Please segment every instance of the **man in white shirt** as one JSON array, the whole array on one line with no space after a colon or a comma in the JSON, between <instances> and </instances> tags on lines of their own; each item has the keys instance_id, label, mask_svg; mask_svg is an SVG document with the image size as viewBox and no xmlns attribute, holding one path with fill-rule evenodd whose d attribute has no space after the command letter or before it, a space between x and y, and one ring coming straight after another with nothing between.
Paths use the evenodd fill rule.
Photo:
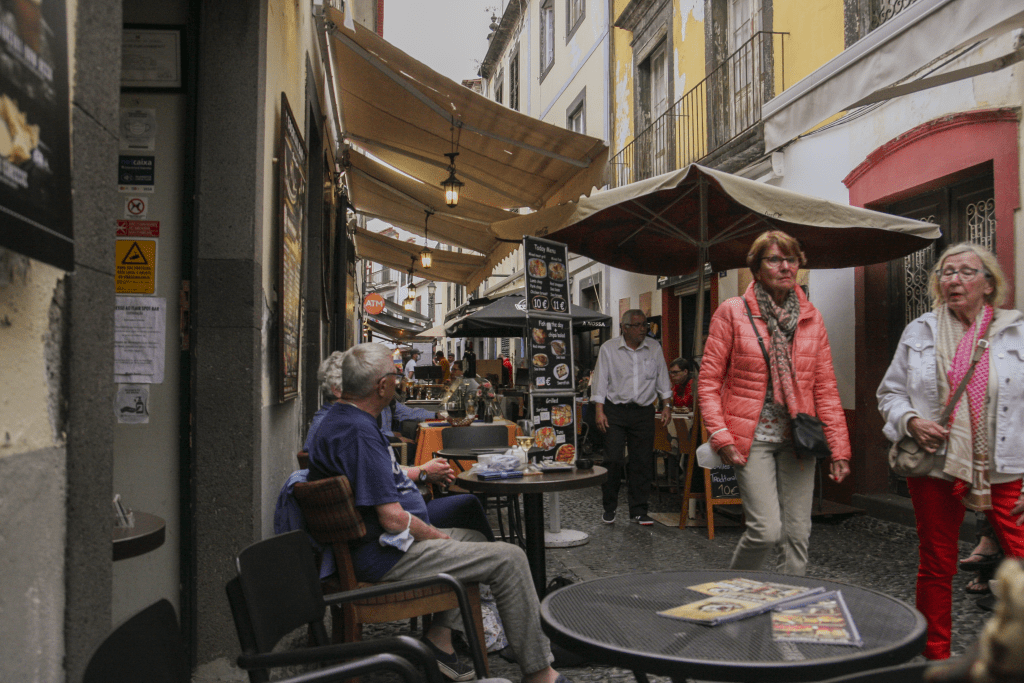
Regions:
<instances>
[{"instance_id":1,"label":"man in white shirt","mask_svg":"<svg viewBox=\"0 0 1024 683\"><path fill-rule=\"evenodd\" d=\"M644 311L633 309L623 313L620 326L621 336L602 344L591 384L591 401L595 404L597 428L605 435L605 455L603 464L608 470L608 477L602 488L604 513L601 520L608 524L614 523L626 448L628 443L629 463L626 469L630 520L645 526L653 525L653 521L648 515L648 499L654 471L653 450L655 430L653 404L660 399L662 424L669 424L672 390L661 346L647 335L648 325Z\"/></svg>"},{"instance_id":2,"label":"man in white shirt","mask_svg":"<svg viewBox=\"0 0 1024 683\"><path fill-rule=\"evenodd\" d=\"M409 360L405 365L404 372L406 379L410 381L414 380L415 367L417 366L420 355L419 351L414 349Z\"/></svg>"}]
</instances>

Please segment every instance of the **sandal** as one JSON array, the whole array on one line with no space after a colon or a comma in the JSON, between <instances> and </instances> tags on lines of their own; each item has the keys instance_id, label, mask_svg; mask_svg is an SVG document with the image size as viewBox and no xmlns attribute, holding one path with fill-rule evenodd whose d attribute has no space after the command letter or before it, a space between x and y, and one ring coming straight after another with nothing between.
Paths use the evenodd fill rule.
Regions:
<instances>
[{"instance_id":1,"label":"sandal","mask_svg":"<svg viewBox=\"0 0 1024 683\"><path fill-rule=\"evenodd\" d=\"M964 589L969 595L980 596L988 595L992 592L988 583L988 579L979 575L974 578L966 585Z\"/></svg>"},{"instance_id":2,"label":"sandal","mask_svg":"<svg viewBox=\"0 0 1024 683\"><path fill-rule=\"evenodd\" d=\"M959 561L959 568L967 570L972 570L993 569L998 566L1004 556L1001 550L991 554L987 554L975 552L968 557Z\"/></svg>"}]
</instances>

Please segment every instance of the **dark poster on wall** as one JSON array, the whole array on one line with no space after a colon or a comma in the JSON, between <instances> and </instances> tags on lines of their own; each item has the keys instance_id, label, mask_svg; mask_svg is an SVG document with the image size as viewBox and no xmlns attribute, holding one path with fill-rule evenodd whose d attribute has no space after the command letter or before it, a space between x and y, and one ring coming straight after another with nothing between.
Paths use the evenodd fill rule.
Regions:
<instances>
[{"instance_id":1,"label":"dark poster on wall","mask_svg":"<svg viewBox=\"0 0 1024 683\"><path fill-rule=\"evenodd\" d=\"M65 270L72 270L74 257L71 212L68 72L65 3L33 0L0 0L0 246Z\"/></svg>"},{"instance_id":2,"label":"dark poster on wall","mask_svg":"<svg viewBox=\"0 0 1024 683\"><path fill-rule=\"evenodd\" d=\"M281 102L281 139L279 173L281 250L280 259L278 308L279 320L279 393L282 401L298 396L299 357L303 234L305 228L306 186L306 148L285 95L282 91Z\"/></svg>"}]
</instances>

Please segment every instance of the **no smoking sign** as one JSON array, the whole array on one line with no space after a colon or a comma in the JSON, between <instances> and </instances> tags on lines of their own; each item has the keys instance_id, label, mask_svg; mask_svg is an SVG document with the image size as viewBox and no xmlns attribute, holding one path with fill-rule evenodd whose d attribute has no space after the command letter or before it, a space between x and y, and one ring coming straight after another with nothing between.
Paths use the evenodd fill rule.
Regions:
<instances>
[{"instance_id":1,"label":"no smoking sign","mask_svg":"<svg viewBox=\"0 0 1024 683\"><path fill-rule=\"evenodd\" d=\"M148 206L148 202L146 198L137 196L130 196L126 200L124 217L128 219L142 219L147 217Z\"/></svg>"}]
</instances>

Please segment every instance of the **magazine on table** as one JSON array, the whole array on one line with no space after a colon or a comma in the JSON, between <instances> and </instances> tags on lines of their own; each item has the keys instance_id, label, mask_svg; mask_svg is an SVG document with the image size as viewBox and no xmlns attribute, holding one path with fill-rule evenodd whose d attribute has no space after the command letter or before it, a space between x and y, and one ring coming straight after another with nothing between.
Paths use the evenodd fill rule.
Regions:
<instances>
[{"instance_id":1,"label":"magazine on table","mask_svg":"<svg viewBox=\"0 0 1024 683\"><path fill-rule=\"evenodd\" d=\"M738 620L757 615L825 591L822 587L810 587L758 581L737 577L693 586L687 588L710 597L659 612L663 616L709 625L713 625Z\"/></svg>"},{"instance_id":2,"label":"magazine on table","mask_svg":"<svg viewBox=\"0 0 1024 683\"><path fill-rule=\"evenodd\" d=\"M862 646L863 642L842 596L841 591L831 591L773 609L772 616L772 636L775 641L841 645Z\"/></svg>"}]
</instances>

